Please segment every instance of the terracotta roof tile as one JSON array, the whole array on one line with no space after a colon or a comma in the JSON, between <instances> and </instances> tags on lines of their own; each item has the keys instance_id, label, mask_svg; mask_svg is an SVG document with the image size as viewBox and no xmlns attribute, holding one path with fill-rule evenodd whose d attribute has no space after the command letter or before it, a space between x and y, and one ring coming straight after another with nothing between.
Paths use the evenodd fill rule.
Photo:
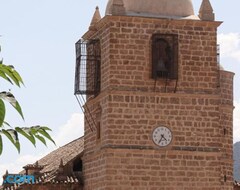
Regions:
<instances>
[{"instance_id":1,"label":"terracotta roof tile","mask_svg":"<svg viewBox=\"0 0 240 190\"><path fill-rule=\"evenodd\" d=\"M38 161L39 166L40 165L43 165L44 167L40 172L42 173L49 172L57 170L62 158L63 164L64 165L68 164L67 163L75 158L82 153L83 153L84 147L84 139L85 138L81 137L61 147L50 153Z\"/></svg>"}]
</instances>

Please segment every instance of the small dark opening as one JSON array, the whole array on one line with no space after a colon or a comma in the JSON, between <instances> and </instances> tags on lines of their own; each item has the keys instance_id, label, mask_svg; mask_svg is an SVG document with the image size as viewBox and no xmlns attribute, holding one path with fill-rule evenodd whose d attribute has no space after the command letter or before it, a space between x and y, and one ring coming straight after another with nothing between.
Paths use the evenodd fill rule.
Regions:
<instances>
[{"instance_id":1,"label":"small dark opening","mask_svg":"<svg viewBox=\"0 0 240 190\"><path fill-rule=\"evenodd\" d=\"M227 133L227 129L225 127L224 129L224 135L228 134Z\"/></svg>"},{"instance_id":2,"label":"small dark opening","mask_svg":"<svg viewBox=\"0 0 240 190\"><path fill-rule=\"evenodd\" d=\"M227 182L227 177L228 176L224 175L224 182Z\"/></svg>"},{"instance_id":3,"label":"small dark opening","mask_svg":"<svg viewBox=\"0 0 240 190\"><path fill-rule=\"evenodd\" d=\"M73 171L76 172L82 171L83 167L82 169L82 160L80 158L76 159L73 163Z\"/></svg>"},{"instance_id":4,"label":"small dark opening","mask_svg":"<svg viewBox=\"0 0 240 190\"><path fill-rule=\"evenodd\" d=\"M97 139L100 139L101 137L101 126L100 122L98 122L97 127Z\"/></svg>"}]
</instances>

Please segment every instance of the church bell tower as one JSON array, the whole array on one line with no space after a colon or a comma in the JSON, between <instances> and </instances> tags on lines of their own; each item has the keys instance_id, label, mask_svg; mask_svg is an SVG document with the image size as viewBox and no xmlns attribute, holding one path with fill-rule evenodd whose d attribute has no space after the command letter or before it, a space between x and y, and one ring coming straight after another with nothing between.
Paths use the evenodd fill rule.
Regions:
<instances>
[{"instance_id":1,"label":"church bell tower","mask_svg":"<svg viewBox=\"0 0 240 190\"><path fill-rule=\"evenodd\" d=\"M215 16L209 0L203 0L198 16L194 14L192 0L109 0L106 9L105 17L101 18L98 7L95 12L89 29L76 44L76 63L75 94L84 111L85 116L84 137L85 142L83 159L84 185L84 190L229 190L233 190L232 154L233 98L233 73L221 69L218 59L217 29L221 22L215 21Z\"/></svg>"}]
</instances>

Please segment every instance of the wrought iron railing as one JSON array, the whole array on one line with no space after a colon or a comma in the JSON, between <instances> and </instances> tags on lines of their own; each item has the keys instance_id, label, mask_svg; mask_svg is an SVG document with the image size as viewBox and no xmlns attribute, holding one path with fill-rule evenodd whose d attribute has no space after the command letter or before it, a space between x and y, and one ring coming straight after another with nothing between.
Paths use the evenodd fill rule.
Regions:
<instances>
[{"instance_id":1,"label":"wrought iron railing","mask_svg":"<svg viewBox=\"0 0 240 190\"><path fill-rule=\"evenodd\" d=\"M76 60L75 81L75 89L74 93L76 94L91 95L97 96L100 91L101 74L100 70L101 66L101 56L100 51L101 53L99 40L95 40L87 41L79 40L76 44Z\"/></svg>"},{"instance_id":2,"label":"wrought iron railing","mask_svg":"<svg viewBox=\"0 0 240 190\"><path fill-rule=\"evenodd\" d=\"M74 93L77 100L81 109L85 116L85 120L88 124L89 128L90 126L91 131L96 130L97 126L93 115L91 111L86 103L88 97L93 97L97 96L100 92L101 80L101 56L100 41L98 40L90 40L86 41L80 40L76 43L76 59L75 82L75 86Z\"/></svg>"}]
</instances>

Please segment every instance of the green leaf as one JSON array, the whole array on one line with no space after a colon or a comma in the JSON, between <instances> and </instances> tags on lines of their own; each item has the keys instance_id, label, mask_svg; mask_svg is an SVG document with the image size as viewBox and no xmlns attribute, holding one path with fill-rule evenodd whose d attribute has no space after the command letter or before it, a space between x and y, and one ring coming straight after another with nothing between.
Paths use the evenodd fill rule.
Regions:
<instances>
[{"instance_id":1,"label":"green leaf","mask_svg":"<svg viewBox=\"0 0 240 190\"><path fill-rule=\"evenodd\" d=\"M0 135L0 156L2 154L3 148L3 144L1 134Z\"/></svg>"},{"instance_id":2,"label":"green leaf","mask_svg":"<svg viewBox=\"0 0 240 190\"><path fill-rule=\"evenodd\" d=\"M48 139L56 145L55 142L51 137L45 130L41 128L41 129L38 130L39 133Z\"/></svg>"},{"instance_id":3,"label":"green leaf","mask_svg":"<svg viewBox=\"0 0 240 190\"><path fill-rule=\"evenodd\" d=\"M9 77L7 77L5 73L0 70L0 77L1 77L10 83L13 84L11 80L10 81Z\"/></svg>"},{"instance_id":4,"label":"green leaf","mask_svg":"<svg viewBox=\"0 0 240 190\"><path fill-rule=\"evenodd\" d=\"M21 116L24 121L24 117L20 104L19 105L18 100L15 105L16 106L12 105L18 112Z\"/></svg>"},{"instance_id":5,"label":"green leaf","mask_svg":"<svg viewBox=\"0 0 240 190\"><path fill-rule=\"evenodd\" d=\"M16 99L15 99L14 95L10 92L4 92L6 91L0 93L0 98L10 103L21 116L24 121L24 116L20 105Z\"/></svg>"},{"instance_id":6,"label":"green leaf","mask_svg":"<svg viewBox=\"0 0 240 190\"><path fill-rule=\"evenodd\" d=\"M37 134L33 135L38 139L46 146L47 146L46 141L43 137Z\"/></svg>"},{"instance_id":7,"label":"green leaf","mask_svg":"<svg viewBox=\"0 0 240 190\"><path fill-rule=\"evenodd\" d=\"M15 69L12 65L7 65L3 64L3 62L1 59L0 64L0 77L4 78L6 80L12 84L15 83L19 88L21 84L24 85L24 83L20 75Z\"/></svg>"},{"instance_id":8,"label":"green leaf","mask_svg":"<svg viewBox=\"0 0 240 190\"><path fill-rule=\"evenodd\" d=\"M45 126L41 126L41 130L42 129L46 131L53 131L51 129Z\"/></svg>"},{"instance_id":9,"label":"green leaf","mask_svg":"<svg viewBox=\"0 0 240 190\"><path fill-rule=\"evenodd\" d=\"M37 131L35 127L30 127L32 128L29 128L31 134L33 135L37 134Z\"/></svg>"},{"instance_id":10,"label":"green leaf","mask_svg":"<svg viewBox=\"0 0 240 190\"><path fill-rule=\"evenodd\" d=\"M15 129L17 132L25 137L36 147L36 141L34 137L30 132L29 134L29 128L24 128L16 127Z\"/></svg>"},{"instance_id":11,"label":"green leaf","mask_svg":"<svg viewBox=\"0 0 240 190\"><path fill-rule=\"evenodd\" d=\"M13 71L13 75L19 82L20 83L24 85L24 83L19 73L14 69L11 71Z\"/></svg>"},{"instance_id":12,"label":"green leaf","mask_svg":"<svg viewBox=\"0 0 240 190\"><path fill-rule=\"evenodd\" d=\"M9 130L2 129L2 133L9 139L16 148L18 151L19 154L20 152L20 145L17 132L16 131L12 129L7 129Z\"/></svg>"},{"instance_id":13,"label":"green leaf","mask_svg":"<svg viewBox=\"0 0 240 190\"><path fill-rule=\"evenodd\" d=\"M0 71L1 71L5 74L19 87L20 87L20 81L15 77L13 73L14 71L15 70L11 67L3 64L0 64Z\"/></svg>"},{"instance_id":14,"label":"green leaf","mask_svg":"<svg viewBox=\"0 0 240 190\"><path fill-rule=\"evenodd\" d=\"M5 121L4 120L3 124L9 126L7 127L11 127L11 125Z\"/></svg>"},{"instance_id":15,"label":"green leaf","mask_svg":"<svg viewBox=\"0 0 240 190\"><path fill-rule=\"evenodd\" d=\"M5 115L6 111L4 102L0 99L0 127L2 127L5 117Z\"/></svg>"},{"instance_id":16,"label":"green leaf","mask_svg":"<svg viewBox=\"0 0 240 190\"><path fill-rule=\"evenodd\" d=\"M34 126L30 128L31 132L30 133L37 138L43 143L47 146L46 144L46 140L43 138L45 137L55 144L56 145L54 141L51 137L44 129L51 130L47 127L43 126L44 127L38 126ZM43 136L38 135L40 134Z\"/></svg>"},{"instance_id":17,"label":"green leaf","mask_svg":"<svg viewBox=\"0 0 240 190\"><path fill-rule=\"evenodd\" d=\"M20 152L20 142L18 141L14 144L15 146L18 151L19 154Z\"/></svg>"},{"instance_id":18,"label":"green leaf","mask_svg":"<svg viewBox=\"0 0 240 190\"><path fill-rule=\"evenodd\" d=\"M13 94L10 92L8 92L4 91L0 93L0 98L7 101L11 103L15 103L16 101L16 100Z\"/></svg>"}]
</instances>

